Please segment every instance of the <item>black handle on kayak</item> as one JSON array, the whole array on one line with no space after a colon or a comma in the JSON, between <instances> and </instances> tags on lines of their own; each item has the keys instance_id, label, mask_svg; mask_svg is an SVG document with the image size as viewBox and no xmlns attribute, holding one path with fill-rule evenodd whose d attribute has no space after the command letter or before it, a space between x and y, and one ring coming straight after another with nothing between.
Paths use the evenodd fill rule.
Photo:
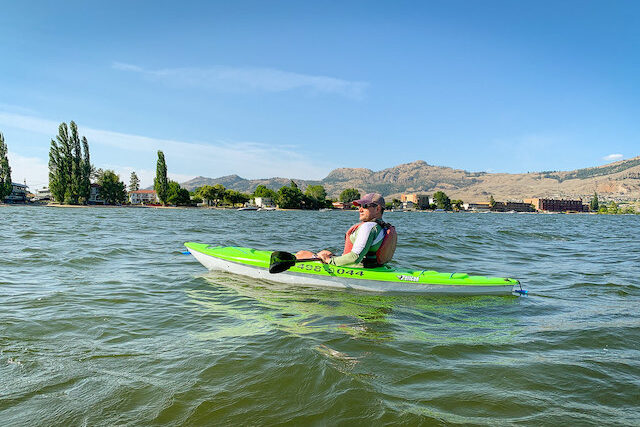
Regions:
<instances>
[{"instance_id":1,"label":"black handle on kayak","mask_svg":"<svg viewBox=\"0 0 640 427\"><path fill-rule=\"evenodd\" d=\"M323 260L320 258L311 258L297 259L295 255L287 252L279 251L275 251L271 253L270 261L269 272L273 274L282 272L287 270L294 266L298 262L321 261Z\"/></svg>"}]
</instances>

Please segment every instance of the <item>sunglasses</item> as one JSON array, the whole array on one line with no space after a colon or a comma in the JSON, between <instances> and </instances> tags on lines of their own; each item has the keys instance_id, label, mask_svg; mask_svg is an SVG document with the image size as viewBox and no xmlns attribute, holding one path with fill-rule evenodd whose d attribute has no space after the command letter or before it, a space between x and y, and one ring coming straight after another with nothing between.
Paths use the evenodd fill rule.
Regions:
<instances>
[{"instance_id":1,"label":"sunglasses","mask_svg":"<svg viewBox=\"0 0 640 427\"><path fill-rule=\"evenodd\" d=\"M365 204L359 205L365 209L372 207L376 207L379 205L375 203L368 203L370 204Z\"/></svg>"}]
</instances>

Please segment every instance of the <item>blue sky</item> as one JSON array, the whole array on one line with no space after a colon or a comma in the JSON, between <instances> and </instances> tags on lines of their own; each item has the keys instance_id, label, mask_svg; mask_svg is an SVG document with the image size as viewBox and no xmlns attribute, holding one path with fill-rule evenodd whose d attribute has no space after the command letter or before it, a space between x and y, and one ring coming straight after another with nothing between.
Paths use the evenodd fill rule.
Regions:
<instances>
[{"instance_id":1,"label":"blue sky","mask_svg":"<svg viewBox=\"0 0 640 427\"><path fill-rule=\"evenodd\" d=\"M14 181L26 180L32 189L46 184L49 143L60 122L74 120L90 143L92 162L98 167L115 169L126 183L133 169L147 186L152 182L158 149L165 151L170 175L180 182L198 175L214 177L235 173L246 178L283 176L319 180L336 167L363 167L378 170L415 160L472 171L513 172L577 169L640 155L640 2L630 1L582 1L181 1L29 1L4 3L0 19L0 127L8 145Z\"/></svg>"}]
</instances>

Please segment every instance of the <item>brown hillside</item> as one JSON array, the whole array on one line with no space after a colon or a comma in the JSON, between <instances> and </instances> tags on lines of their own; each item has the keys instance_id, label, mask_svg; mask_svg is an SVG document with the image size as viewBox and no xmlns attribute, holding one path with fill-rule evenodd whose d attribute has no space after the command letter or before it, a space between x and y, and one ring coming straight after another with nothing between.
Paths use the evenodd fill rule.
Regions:
<instances>
[{"instance_id":1,"label":"brown hillside","mask_svg":"<svg viewBox=\"0 0 640 427\"><path fill-rule=\"evenodd\" d=\"M469 172L462 170L430 165L423 161L416 161L375 172L364 168L341 168L333 170L326 178L320 181L295 180L302 189L311 184L320 184L324 186L329 196L336 198L345 188L356 188L363 193L376 191L388 198L398 197L403 193L417 193L432 194L436 191L442 190L452 198L472 202L487 201L491 195L497 200L507 200L516 201L532 197L565 198L589 200L596 190L600 197L606 200L640 200L640 156L634 158L596 167L569 171L539 172L520 174ZM229 188L245 192L252 192L259 183L276 190L290 182L290 178L274 178L255 180L247 180L235 175L215 179L199 177L180 185L190 190L206 184L211 185L220 183Z\"/></svg>"}]
</instances>

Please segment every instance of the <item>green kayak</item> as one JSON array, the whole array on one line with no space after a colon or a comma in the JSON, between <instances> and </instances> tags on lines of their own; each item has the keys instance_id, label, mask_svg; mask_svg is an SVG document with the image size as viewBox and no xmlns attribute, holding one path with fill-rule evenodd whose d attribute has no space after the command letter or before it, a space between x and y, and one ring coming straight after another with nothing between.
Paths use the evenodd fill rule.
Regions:
<instances>
[{"instance_id":1,"label":"green kayak","mask_svg":"<svg viewBox=\"0 0 640 427\"><path fill-rule=\"evenodd\" d=\"M265 251L242 247L224 247L191 242L186 242L185 246L193 256L209 270L223 271L255 278L302 286L338 288L387 293L424 293L447 294L507 295L514 293L525 293L518 280L508 278L477 276L473 276L463 273L443 273L430 270L408 270L385 266L374 268L362 268L338 267L317 262L298 262L286 271L275 274L269 273L272 251Z\"/></svg>"}]
</instances>

